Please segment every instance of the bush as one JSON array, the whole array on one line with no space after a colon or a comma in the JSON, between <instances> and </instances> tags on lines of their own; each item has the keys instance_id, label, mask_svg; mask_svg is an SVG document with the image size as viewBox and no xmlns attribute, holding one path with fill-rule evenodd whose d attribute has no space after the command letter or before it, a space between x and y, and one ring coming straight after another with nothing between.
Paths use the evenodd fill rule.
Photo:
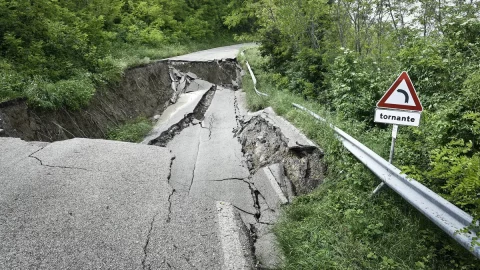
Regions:
<instances>
[{"instance_id":1,"label":"bush","mask_svg":"<svg viewBox=\"0 0 480 270\"><path fill-rule=\"evenodd\" d=\"M77 75L71 79L52 82L40 76L35 76L26 88L25 93L31 105L45 109L49 109L53 110L61 108L65 108L73 110L77 110L84 106L88 105L91 98L95 92L95 86L91 79L91 74L86 72L78 71L78 75Z\"/></svg>"},{"instance_id":2,"label":"bush","mask_svg":"<svg viewBox=\"0 0 480 270\"><path fill-rule=\"evenodd\" d=\"M328 125L319 122L302 112L292 108L291 103L296 102L316 111L337 126L343 129L380 155L387 157L390 140L390 130L368 127L365 123L333 116L317 102L303 100L302 96L280 89L275 89L268 81L273 75L257 67L266 59L257 59L258 55L253 50L246 53L261 86L258 90L268 92L270 96L262 100L261 107L271 106L318 144L325 152L324 161L328 167L325 182L310 194L297 197L291 205L285 207L282 217L274 230L286 259L283 269L470 269L478 269L480 262L394 192L386 188L373 199L370 194L380 181L359 161L345 150ZM420 128L402 127L398 139L396 159L400 164L412 162L420 167L419 171L405 171L429 186L437 187L439 193L466 209L478 220L479 154L472 154L472 142L455 142L443 148L437 143L440 136L437 132L444 129L443 114L426 111L422 117L424 122ZM345 83L364 82L366 74L357 79L345 72L366 72L376 65L372 62L360 63L355 55L347 56L352 63L339 71L338 82L346 76ZM256 108L258 98L248 80L245 86L248 102L253 101ZM398 74L389 79L375 79L390 85ZM387 90L377 86L381 95ZM351 102L359 102L352 98ZM277 80L283 79L277 75Z\"/></svg>"},{"instance_id":3,"label":"bush","mask_svg":"<svg viewBox=\"0 0 480 270\"><path fill-rule=\"evenodd\" d=\"M85 105L93 94L93 87L119 80L123 68L157 59L191 51L199 47L227 42L218 40L218 33L224 33L225 28L221 23L223 16L227 15L231 8L227 3L219 1L158 1L154 0L132 1L115 0L109 1L92 0L88 1L61 1L39 0L33 1L19 0L17 1L0 1L0 100L6 100L20 96L28 97L30 104L47 109L66 108L77 109ZM121 53L128 54L138 47L138 53L149 55L133 55L128 59L115 57ZM183 45L193 41L203 41L201 46ZM122 52L115 51L119 47L125 48ZM214 15L209 14L211 10L215 10ZM234 36L230 31L225 34ZM216 41L211 40L215 35Z\"/></svg>"},{"instance_id":4,"label":"bush","mask_svg":"<svg viewBox=\"0 0 480 270\"><path fill-rule=\"evenodd\" d=\"M20 74L14 70L10 69L9 65L0 65L0 102L24 96L23 90L27 84L24 77Z\"/></svg>"},{"instance_id":5,"label":"bush","mask_svg":"<svg viewBox=\"0 0 480 270\"><path fill-rule=\"evenodd\" d=\"M390 63L379 63L370 58L361 58L354 52L347 49L343 49L343 53L336 58L333 64L329 69L327 80L328 87L326 91L327 102L324 103L332 110L342 115L345 119L366 122L373 126L373 116L376 103L382 96L401 71L393 67L396 63L392 59Z\"/></svg>"}]
</instances>

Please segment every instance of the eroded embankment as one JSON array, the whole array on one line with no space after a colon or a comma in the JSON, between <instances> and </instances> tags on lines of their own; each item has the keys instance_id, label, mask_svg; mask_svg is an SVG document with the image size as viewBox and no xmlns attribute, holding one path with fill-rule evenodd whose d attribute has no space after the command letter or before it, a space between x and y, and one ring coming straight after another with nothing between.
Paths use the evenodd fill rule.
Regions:
<instances>
[{"instance_id":1,"label":"eroded embankment","mask_svg":"<svg viewBox=\"0 0 480 270\"><path fill-rule=\"evenodd\" d=\"M289 139L281 132L283 131L258 114L242 124L242 128L238 130L236 135L241 143L243 152L247 160L248 166L251 172L256 171L271 164L283 164L284 172L293 185L293 192L296 194L305 194L311 191L319 185L324 179L325 166L322 161L323 153L319 148L309 145L304 145L298 144L294 146L288 146ZM287 194L288 190L283 192Z\"/></svg>"},{"instance_id":2,"label":"eroded embankment","mask_svg":"<svg viewBox=\"0 0 480 270\"><path fill-rule=\"evenodd\" d=\"M205 61L172 61L171 64L174 68L184 73L192 73L196 75L200 78L214 84L228 88L235 89L235 90L241 87L241 69L235 59L225 59L227 60Z\"/></svg>"},{"instance_id":3,"label":"eroded embankment","mask_svg":"<svg viewBox=\"0 0 480 270\"><path fill-rule=\"evenodd\" d=\"M165 113L158 118L159 128L144 143L169 148L172 155L167 182L172 189L168 197L168 212L163 224L156 214L152 218L143 250L142 266L146 268L155 263L152 255L165 248L173 250L180 246L192 248L177 233L191 236L190 226L181 227L185 224L207 224L202 218L207 217L211 223L210 214L204 216L206 208L197 207L197 203L204 199L228 202L238 211L253 241L252 251L260 269L273 269L280 262L272 229L281 211L281 206L287 203L293 195L307 193L322 182L324 169L322 160L323 152L283 119L268 109L253 115L246 113L244 92L236 91L240 86L241 71L234 60L201 62L174 61L161 61L145 66L127 70L120 86L97 92L90 106L79 111L42 112L27 107L24 100L0 105L0 121L9 136L16 136L28 140L52 141L75 137L103 138L108 127L139 116L151 116ZM196 248L191 252L174 252L182 255L187 265L195 261L215 261L208 257L195 257L200 249ZM182 100L188 95L192 96L191 103L182 104ZM165 241L165 230L170 230L170 243ZM198 226L197 236L205 232ZM173 103L177 104L166 110ZM201 222L191 222L197 219Z\"/></svg>"},{"instance_id":4,"label":"eroded embankment","mask_svg":"<svg viewBox=\"0 0 480 270\"><path fill-rule=\"evenodd\" d=\"M178 95L186 90L191 81L200 78L206 80L211 80L218 84L228 86L238 86L239 76L239 69L237 63L233 60L201 62L170 61L164 60L126 70L120 83L116 85L111 85L105 89L98 90L92 98L89 106L75 111L64 109L49 111L29 107L25 99L21 99L0 103L0 136L15 137L30 141L57 141L76 137L91 138L105 138L109 127L113 127L140 116L149 117L160 114L171 104L176 102Z\"/></svg>"}]
</instances>

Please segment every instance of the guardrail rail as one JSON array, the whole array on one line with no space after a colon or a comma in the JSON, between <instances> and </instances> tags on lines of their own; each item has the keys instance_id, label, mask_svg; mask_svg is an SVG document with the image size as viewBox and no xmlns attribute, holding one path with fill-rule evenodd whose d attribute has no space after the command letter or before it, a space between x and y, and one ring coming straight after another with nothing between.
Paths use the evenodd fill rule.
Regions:
<instances>
[{"instance_id":1,"label":"guardrail rail","mask_svg":"<svg viewBox=\"0 0 480 270\"><path fill-rule=\"evenodd\" d=\"M410 178L394 166L370 149L340 129L331 124L328 125L335 131L337 137L348 150L386 184L424 215L475 256L480 259L480 246L474 244L477 237L476 232L459 232L472 224L473 217L429 189L415 180ZM296 103L292 103L293 106L307 113L318 120L323 122L328 123L325 119L304 107ZM253 81L255 92L260 96L268 97L268 94L260 92L256 87L257 81L255 76L247 60L246 64ZM243 50L241 53L244 56Z\"/></svg>"}]
</instances>

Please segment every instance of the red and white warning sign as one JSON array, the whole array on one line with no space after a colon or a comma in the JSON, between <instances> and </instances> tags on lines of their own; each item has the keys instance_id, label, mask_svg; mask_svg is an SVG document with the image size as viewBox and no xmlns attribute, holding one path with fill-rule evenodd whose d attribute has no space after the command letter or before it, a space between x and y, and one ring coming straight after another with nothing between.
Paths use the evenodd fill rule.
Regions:
<instances>
[{"instance_id":1,"label":"red and white warning sign","mask_svg":"<svg viewBox=\"0 0 480 270\"><path fill-rule=\"evenodd\" d=\"M405 70L397 79L383 96L377 104L377 107L375 115L375 122L386 123L400 125L419 126L421 113L423 109L412 82Z\"/></svg>"},{"instance_id":2,"label":"red and white warning sign","mask_svg":"<svg viewBox=\"0 0 480 270\"><path fill-rule=\"evenodd\" d=\"M380 100L377 104L377 108L383 108L404 110L415 111L423 112L423 108L418 97L412 82L405 70L397 79L392 85L389 89Z\"/></svg>"}]
</instances>

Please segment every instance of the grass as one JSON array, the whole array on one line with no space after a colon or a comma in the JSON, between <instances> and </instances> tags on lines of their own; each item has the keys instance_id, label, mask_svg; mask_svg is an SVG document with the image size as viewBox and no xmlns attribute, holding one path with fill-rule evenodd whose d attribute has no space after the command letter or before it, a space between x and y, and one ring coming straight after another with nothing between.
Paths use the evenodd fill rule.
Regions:
<instances>
[{"instance_id":1,"label":"grass","mask_svg":"<svg viewBox=\"0 0 480 270\"><path fill-rule=\"evenodd\" d=\"M317 104L306 100L287 91L277 89L271 79L272 75L261 68L265 60L260 57L257 49L246 50L246 57L253 68L258 81L257 88L261 91L270 94L267 98L257 96L253 89L253 84L248 75L244 77L243 85L246 92L249 110L257 110L271 105L278 114L285 117L323 148L328 169L326 178L323 184L310 194L297 197L292 204L285 208L281 218L275 228L275 233L285 257L284 269L480 269L480 262L466 250L461 247L394 192L385 187L377 197L371 198L370 193L381 182L369 170L343 148L328 125L320 122L292 107L291 102L299 103L322 116L354 137L385 158L387 158L390 144L390 130L373 130L366 132L362 123L342 121L338 115L331 114Z\"/></svg>"},{"instance_id":2,"label":"grass","mask_svg":"<svg viewBox=\"0 0 480 270\"><path fill-rule=\"evenodd\" d=\"M112 140L124 141L128 142L132 142L136 143L141 142L150 131L154 125L149 120L144 117L140 117L135 120L116 127L109 130L107 135L107 139Z\"/></svg>"}]
</instances>

